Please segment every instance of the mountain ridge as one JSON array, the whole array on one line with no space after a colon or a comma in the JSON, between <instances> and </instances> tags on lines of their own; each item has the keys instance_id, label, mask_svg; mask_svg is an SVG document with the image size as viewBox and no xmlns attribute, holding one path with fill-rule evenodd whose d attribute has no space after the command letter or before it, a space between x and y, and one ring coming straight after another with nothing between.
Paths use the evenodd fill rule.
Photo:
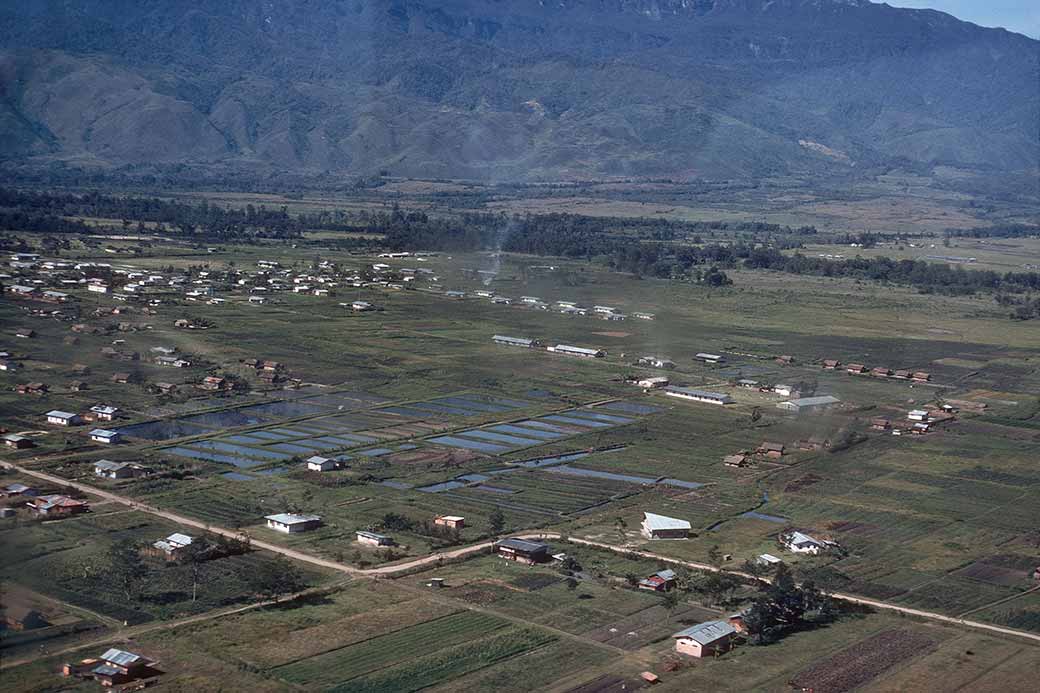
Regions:
<instances>
[{"instance_id":1,"label":"mountain ridge","mask_svg":"<svg viewBox=\"0 0 1040 693\"><path fill-rule=\"evenodd\" d=\"M1036 138L1040 42L1002 30L981 28L933 10L905 10L859 0L581 0L517 3L490 0L343 0L336 2L228 0L217 5L185 0L45 0L13 3L0 11L0 158L6 167L64 166L141 171L180 165L235 171L294 171L362 175L386 170L398 175L511 180L615 176L750 177L777 175L834 176L876 166L954 166L1002 172L1035 169L1040 153Z\"/></svg>"}]
</instances>

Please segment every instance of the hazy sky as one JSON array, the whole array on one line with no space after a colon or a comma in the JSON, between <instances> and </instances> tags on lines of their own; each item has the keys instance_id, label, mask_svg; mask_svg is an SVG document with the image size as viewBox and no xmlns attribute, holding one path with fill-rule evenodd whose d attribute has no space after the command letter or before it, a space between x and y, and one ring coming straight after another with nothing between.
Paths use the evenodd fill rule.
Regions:
<instances>
[{"instance_id":1,"label":"hazy sky","mask_svg":"<svg viewBox=\"0 0 1040 693\"><path fill-rule=\"evenodd\" d=\"M1035 38L1040 38L1040 3L1036 0L887 0L888 4L898 7L925 8L935 9L949 13L960 19L989 27L1000 27Z\"/></svg>"}]
</instances>

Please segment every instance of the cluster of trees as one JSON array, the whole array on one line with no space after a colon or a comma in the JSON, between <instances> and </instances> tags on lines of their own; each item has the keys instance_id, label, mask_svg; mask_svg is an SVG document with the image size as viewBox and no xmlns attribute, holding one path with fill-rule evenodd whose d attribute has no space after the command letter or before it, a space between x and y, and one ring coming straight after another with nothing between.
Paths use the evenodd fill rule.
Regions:
<instances>
[{"instance_id":1,"label":"cluster of trees","mask_svg":"<svg viewBox=\"0 0 1040 693\"><path fill-rule=\"evenodd\" d=\"M153 569L142 556L142 546L131 542L117 542L111 546L103 558L102 565L84 567L97 579L102 579L118 589L128 602L142 601L145 588L153 579ZM307 585L297 567L282 556L253 564L239 576L252 594L262 599L271 599L303 589ZM248 542L219 535L214 538L205 536L197 538L185 548L177 562L188 567L186 574L191 582L192 602L196 601L199 588L206 581L209 572L205 566L209 561L249 552Z\"/></svg>"},{"instance_id":2,"label":"cluster of trees","mask_svg":"<svg viewBox=\"0 0 1040 693\"><path fill-rule=\"evenodd\" d=\"M98 233L98 228L68 217L87 217L121 219L124 231L229 240L255 238L274 238L279 239L300 238L305 227L303 218L290 216L285 207L274 209L250 204L241 209L226 208L203 201L195 205L153 197L115 196L92 192L81 194L31 192L0 188L0 228L53 233ZM154 228L146 227L146 223L155 224Z\"/></svg>"},{"instance_id":3,"label":"cluster of trees","mask_svg":"<svg viewBox=\"0 0 1040 693\"><path fill-rule=\"evenodd\" d=\"M994 298L997 304L1010 309L1009 317L1014 320L1027 320L1035 318L1040 318L1040 297L1031 299L1024 296L1011 296L1004 294L999 294Z\"/></svg>"},{"instance_id":4,"label":"cluster of trees","mask_svg":"<svg viewBox=\"0 0 1040 693\"><path fill-rule=\"evenodd\" d=\"M1023 238L1040 236L1040 226L1021 224L1007 224L987 227L965 229L961 228L945 229L944 234L945 238L956 237L979 238Z\"/></svg>"},{"instance_id":5,"label":"cluster of trees","mask_svg":"<svg viewBox=\"0 0 1040 693\"><path fill-rule=\"evenodd\" d=\"M809 581L797 584L787 567L781 563L777 569L772 583L765 587L761 596L745 611L743 618L751 644L767 644L778 640L787 634L832 621L838 615L832 599L821 592Z\"/></svg>"},{"instance_id":6,"label":"cluster of trees","mask_svg":"<svg viewBox=\"0 0 1040 693\"><path fill-rule=\"evenodd\" d=\"M1002 273L986 270L966 270L962 267L909 259L897 260L885 257L873 258L854 258L840 261L808 257L799 253L787 256L774 248L761 247L749 248L734 249L743 259L743 266L752 269L766 269L796 274L832 277L845 277L907 285L928 293L963 294L1000 291L1016 293L1040 290L1040 272L1013 272Z\"/></svg>"}]
</instances>

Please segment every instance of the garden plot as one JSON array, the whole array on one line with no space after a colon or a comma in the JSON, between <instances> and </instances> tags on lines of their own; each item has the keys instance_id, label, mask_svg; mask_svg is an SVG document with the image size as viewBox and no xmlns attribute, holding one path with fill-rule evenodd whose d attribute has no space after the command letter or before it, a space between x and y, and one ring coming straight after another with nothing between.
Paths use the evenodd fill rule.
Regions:
<instances>
[{"instance_id":1,"label":"garden plot","mask_svg":"<svg viewBox=\"0 0 1040 693\"><path fill-rule=\"evenodd\" d=\"M270 670L273 675L291 683L311 689L345 686L344 690L364 690L372 684L350 682L383 669L397 668L400 662L420 662L443 650L454 651L455 646L479 640L485 642L497 631L522 632L505 620L488 614L466 611L451 614L409 626L362 641L280 666ZM414 690L414 686L403 681L404 687L386 690ZM422 677L422 673L417 672L413 676Z\"/></svg>"},{"instance_id":2,"label":"garden plot","mask_svg":"<svg viewBox=\"0 0 1040 693\"><path fill-rule=\"evenodd\" d=\"M691 607L678 609L671 613L662 605L655 605L607 625L598 627L583 634L585 637L628 650L634 650L665 638L689 625L718 618L718 614L703 608Z\"/></svg>"},{"instance_id":3,"label":"garden plot","mask_svg":"<svg viewBox=\"0 0 1040 693\"><path fill-rule=\"evenodd\" d=\"M895 665L931 652L939 645L932 637L907 629L894 629L881 632L803 670L793 678L791 685L803 690L812 690L821 693L840 693L853 690L867 684Z\"/></svg>"}]
</instances>

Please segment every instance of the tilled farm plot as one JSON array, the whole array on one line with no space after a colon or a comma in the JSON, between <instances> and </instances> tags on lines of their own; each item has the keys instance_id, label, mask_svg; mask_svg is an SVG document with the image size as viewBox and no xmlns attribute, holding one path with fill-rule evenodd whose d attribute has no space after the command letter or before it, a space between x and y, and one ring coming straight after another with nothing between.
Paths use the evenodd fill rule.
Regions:
<instances>
[{"instance_id":1,"label":"tilled farm plot","mask_svg":"<svg viewBox=\"0 0 1040 693\"><path fill-rule=\"evenodd\" d=\"M792 679L791 685L802 690L811 690L817 693L841 693L855 689L873 680L890 668L904 661L930 653L939 645L935 639L914 631L903 629L891 629L879 633L803 670Z\"/></svg>"},{"instance_id":2,"label":"tilled farm plot","mask_svg":"<svg viewBox=\"0 0 1040 693\"><path fill-rule=\"evenodd\" d=\"M634 650L667 637L679 630L693 624L717 618L718 614L705 609L693 607L670 613L664 606L656 605L610 624L584 633L585 637L628 650Z\"/></svg>"}]
</instances>

